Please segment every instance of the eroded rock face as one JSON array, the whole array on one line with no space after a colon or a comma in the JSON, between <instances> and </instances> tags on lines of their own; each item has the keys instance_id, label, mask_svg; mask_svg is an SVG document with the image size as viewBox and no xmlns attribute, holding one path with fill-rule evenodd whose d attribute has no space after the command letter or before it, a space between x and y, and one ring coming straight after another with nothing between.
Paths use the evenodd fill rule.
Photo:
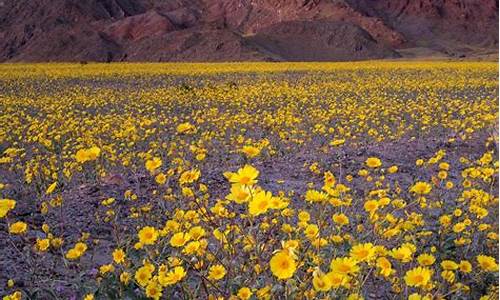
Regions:
<instances>
[{"instance_id":1,"label":"eroded rock face","mask_svg":"<svg viewBox=\"0 0 500 300\"><path fill-rule=\"evenodd\" d=\"M140 14L124 18L114 22L108 26L102 31L109 35L113 40L120 41L125 43L129 40L137 40L167 33L177 29L175 25L166 17L153 10Z\"/></svg>"},{"instance_id":2,"label":"eroded rock face","mask_svg":"<svg viewBox=\"0 0 500 300\"><path fill-rule=\"evenodd\" d=\"M290 61L312 60L321 61L329 61L333 60L342 61L363 59L396 58L400 56L388 46L378 42L367 32L360 27L352 24L343 22L321 21L288 21L278 23L267 28L255 35L252 39L258 45L272 53L279 53L283 59Z\"/></svg>"},{"instance_id":3,"label":"eroded rock face","mask_svg":"<svg viewBox=\"0 0 500 300\"><path fill-rule=\"evenodd\" d=\"M492 0L168 0L3 0L0 10L0 61L42 61L49 60L72 61L86 60L107 61L136 60L144 61L185 60L192 61L209 60L339 60L381 58L398 56L395 50L419 46L446 53L467 49L471 53L478 48L496 52L498 45L498 1ZM331 46L324 45L325 35L329 37ZM319 46L316 51L300 44ZM293 45L283 40L284 36L293 41ZM290 32L283 36L282 30ZM330 36L325 28L332 31Z\"/></svg>"},{"instance_id":4,"label":"eroded rock face","mask_svg":"<svg viewBox=\"0 0 500 300\"><path fill-rule=\"evenodd\" d=\"M458 0L401 0L397 1L385 0L350 0L351 3L356 3L358 7L363 7L367 13L379 15L389 25L397 29L415 43L423 41L436 44L443 43L459 43L472 46L480 46L494 48L498 47L498 0L478 0L474 1Z\"/></svg>"}]
</instances>

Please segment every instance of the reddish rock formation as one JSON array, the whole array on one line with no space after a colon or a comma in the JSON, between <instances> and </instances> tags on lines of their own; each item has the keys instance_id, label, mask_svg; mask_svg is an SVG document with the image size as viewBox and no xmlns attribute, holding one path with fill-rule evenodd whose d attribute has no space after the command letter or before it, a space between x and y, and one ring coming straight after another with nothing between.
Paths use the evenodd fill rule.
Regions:
<instances>
[{"instance_id":1,"label":"reddish rock formation","mask_svg":"<svg viewBox=\"0 0 500 300\"><path fill-rule=\"evenodd\" d=\"M422 53L438 53L451 56L468 55L487 52L497 54L498 40L498 0L168 0L0 0L0 61L176 61L273 60L350 60L395 57L413 47L427 49Z\"/></svg>"},{"instance_id":2,"label":"reddish rock formation","mask_svg":"<svg viewBox=\"0 0 500 300\"><path fill-rule=\"evenodd\" d=\"M342 22L320 21L288 21L278 23L262 30L250 39L271 53L280 53L281 58L288 61L300 61L304 60L327 61L342 61L363 59L367 57L374 58L394 58L400 56L388 46L377 42L370 34L359 27L351 24Z\"/></svg>"},{"instance_id":3,"label":"reddish rock formation","mask_svg":"<svg viewBox=\"0 0 500 300\"><path fill-rule=\"evenodd\" d=\"M157 11L152 10L145 13L125 18L118 20L107 26L105 26L103 32L109 35L110 38L118 41L131 40L137 40L145 38L149 38L176 30L176 26L165 16L160 15Z\"/></svg>"}]
</instances>

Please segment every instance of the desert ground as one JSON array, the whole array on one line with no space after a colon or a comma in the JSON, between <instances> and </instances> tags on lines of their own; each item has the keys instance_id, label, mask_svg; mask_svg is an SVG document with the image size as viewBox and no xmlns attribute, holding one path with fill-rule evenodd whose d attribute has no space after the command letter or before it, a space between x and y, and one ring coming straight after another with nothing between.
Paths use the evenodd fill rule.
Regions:
<instances>
[{"instance_id":1,"label":"desert ground","mask_svg":"<svg viewBox=\"0 0 500 300\"><path fill-rule=\"evenodd\" d=\"M498 295L498 70L497 62L407 61L368 61L337 63L222 63L0 64L0 295L8 299L446 299L496 299Z\"/></svg>"}]
</instances>

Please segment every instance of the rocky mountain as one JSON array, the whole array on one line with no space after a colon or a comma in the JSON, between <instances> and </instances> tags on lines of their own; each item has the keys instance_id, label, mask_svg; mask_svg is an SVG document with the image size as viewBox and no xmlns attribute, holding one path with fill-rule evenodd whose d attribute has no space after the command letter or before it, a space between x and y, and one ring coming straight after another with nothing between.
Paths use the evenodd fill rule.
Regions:
<instances>
[{"instance_id":1,"label":"rocky mountain","mask_svg":"<svg viewBox=\"0 0 500 300\"><path fill-rule=\"evenodd\" d=\"M334 61L424 56L463 57L498 53L498 0L0 0L0 62L27 61L238 61L242 60L297 61Z\"/></svg>"}]
</instances>

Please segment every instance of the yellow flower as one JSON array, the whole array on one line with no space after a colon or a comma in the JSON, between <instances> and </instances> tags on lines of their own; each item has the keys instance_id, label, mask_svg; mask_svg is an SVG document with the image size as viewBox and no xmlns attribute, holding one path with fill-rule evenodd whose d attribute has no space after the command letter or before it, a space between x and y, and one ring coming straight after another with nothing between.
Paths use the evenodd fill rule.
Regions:
<instances>
[{"instance_id":1,"label":"yellow flower","mask_svg":"<svg viewBox=\"0 0 500 300\"><path fill-rule=\"evenodd\" d=\"M289 240L285 241L282 241L282 245L283 249L287 249L289 251L294 251L300 247L300 243L299 240Z\"/></svg>"},{"instance_id":2,"label":"yellow flower","mask_svg":"<svg viewBox=\"0 0 500 300\"><path fill-rule=\"evenodd\" d=\"M249 165L246 165L242 168L241 168L235 173L228 172L224 174L228 180L232 183L244 185L252 185L257 183L257 178L259 174L259 171L253 167Z\"/></svg>"},{"instance_id":3,"label":"yellow flower","mask_svg":"<svg viewBox=\"0 0 500 300\"><path fill-rule=\"evenodd\" d=\"M449 170L450 166L449 164L445 162L441 162L439 165L439 169L443 170L447 170L445 171Z\"/></svg>"},{"instance_id":4,"label":"yellow flower","mask_svg":"<svg viewBox=\"0 0 500 300\"><path fill-rule=\"evenodd\" d=\"M158 300L162 295L162 287L157 283L154 280L150 280L146 287L146 296L153 299Z\"/></svg>"},{"instance_id":5,"label":"yellow flower","mask_svg":"<svg viewBox=\"0 0 500 300\"><path fill-rule=\"evenodd\" d=\"M78 259L82 254L81 252L73 248L68 250L65 256L67 259L72 260Z\"/></svg>"},{"instance_id":6,"label":"yellow flower","mask_svg":"<svg viewBox=\"0 0 500 300\"><path fill-rule=\"evenodd\" d=\"M375 251L375 250L372 243L366 243L362 244L359 244L355 246L354 245L350 251L350 256L356 260L361 262L362 261L369 261L374 257Z\"/></svg>"},{"instance_id":7,"label":"yellow flower","mask_svg":"<svg viewBox=\"0 0 500 300\"><path fill-rule=\"evenodd\" d=\"M14 234L22 234L26 232L27 228L27 224L23 222L19 221L14 223L9 226L9 233Z\"/></svg>"},{"instance_id":8,"label":"yellow flower","mask_svg":"<svg viewBox=\"0 0 500 300\"><path fill-rule=\"evenodd\" d=\"M463 231L466 227L466 225L465 224L460 222L460 223L455 224L452 229L455 233L459 233Z\"/></svg>"},{"instance_id":9,"label":"yellow flower","mask_svg":"<svg viewBox=\"0 0 500 300\"><path fill-rule=\"evenodd\" d=\"M85 243L79 242L75 244L74 249L83 254L87 249L87 245Z\"/></svg>"},{"instance_id":10,"label":"yellow flower","mask_svg":"<svg viewBox=\"0 0 500 300\"><path fill-rule=\"evenodd\" d=\"M329 171L328 171L324 173L324 187L333 187L335 185L336 181L336 180L333 174Z\"/></svg>"},{"instance_id":11,"label":"yellow flower","mask_svg":"<svg viewBox=\"0 0 500 300\"><path fill-rule=\"evenodd\" d=\"M388 172L391 174L393 174L397 172L398 170L398 166L392 166L388 168Z\"/></svg>"},{"instance_id":12,"label":"yellow flower","mask_svg":"<svg viewBox=\"0 0 500 300\"><path fill-rule=\"evenodd\" d=\"M418 181L420 182L416 182L410 189L411 192L421 195L429 194L432 189L432 186L429 184L430 183Z\"/></svg>"},{"instance_id":13,"label":"yellow flower","mask_svg":"<svg viewBox=\"0 0 500 300\"><path fill-rule=\"evenodd\" d=\"M369 171L365 169L361 169L363 170L359 170L358 173L359 176L365 177L369 175Z\"/></svg>"},{"instance_id":14,"label":"yellow flower","mask_svg":"<svg viewBox=\"0 0 500 300\"><path fill-rule=\"evenodd\" d=\"M349 279L349 276L345 274L337 273L333 271L330 272L325 275L329 277L328 278L330 282L332 288L338 288L348 283Z\"/></svg>"},{"instance_id":15,"label":"yellow flower","mask_svg":"<svg viewBox=\"0 0 500 300\"><path fill-rule=\"evenodd\" d=\"M243 185L242 185L235 184L231 186L231 193L227 196L226 197L227 200L233 201L239 204L241 204L245 203L249 201L251 197L250 197L252 193L255 193L255 191L251 189L251 187Z\"/></svg>"},{"instance_id":16,"label":"yellow flower","mask_svg":"<svg viewBox=\"0 0 500 300\"><path fill-rule=\"evenodd\" d=\"M201 243L198 241L191 241L193 242L189 242L185 247L182 252L187 255L191 255L195 253L195 252L199 250Z\"/></svg>"},{"instance_id":17,"label":"yellow flower","mask_svg":"<svg viewBox=\"0 0 500 300\"><path fill-rule=\"evenodd\" d=\"M442 180L446 179L448 177L448 173L445 171L440 171L438 174L438 178Z\"/></svg>"},{"instance_id":18,"label":"yellow flower","mask_svg":"<svg viewBox=\"0 0 500 300\"><path fill-rule=\"evenodd\" d=\"M189 184L187 183L192 183L197 180L198 180L201 174L201 173L198 169L194 169L192 170L186 171L182 173L179 179L179 183L182 185Z\"/></svg>"},{"instance_id":19,"label":"yellow flower","mask_svg":"<svg viewBox=\"0 0 500 300\"><path fill-rule=\"evenodd\" d=\"M451 223L452 219L451 216L447 215L442 215L439 219L440 224L445 227L448 227Z\"/></svg>"},{"instance_id":20,"label":"yellow flower","mask_svg":"<svg viewBox=\"0 0 500 300\"><path fill-rule=\"evenodd\" d=\"M155 243L158 237L158 233L155 228L150 226L146 226L141 229L138 234L140 243L144 245L151 245Z\"/></svg>"},{"instance_id":21,"label":"yellow flower","mask_svg":"<svg viewBox=\"0 0 500 300\"><path fill-rule=\"evenodd\" d=\"M48 195L52 193L54 191L57 186L57 181L55 182L50 185L49 186L46 190L46 194Z\"/></svg>"},{"instance_id":22,"label":"yellow flower","mask_svg":"<svg viewBox=\"0 0 500 300\"><path fill-rule=\"evenodd\" d=\"M257 299L270 299L270 295L272 287L271 285L267 285L262 288L258 290L257 291L256 293Z\"/></svg>"},{"instance_id":23,"label":"yellow flower","mask_svg":"<svg viewBox=\"0 0 500 300\"><path fill-rule=\"evenodd\" d=\"M145 164L145 168L151 173L152 173L162 165L162 161L161 158L157 157L152 158L154 159L147 160Z\"/></svg>"},{"instance_id":24,"label":"yellow flower","mask_svg":"<svg viewBox=\"0 0 500 300\"><path fill-rule=\"evenodd\" d=\"M301 210L298 215L298 217L299 221L304 222L308 222L310 219L310 215L307 211Z\"/></svg>"},{"instance_id":25,"label":"yellow flower","mask_svg":"<svg viewBox=\"0 0 500 300\"><path fill-rule=\"evenodd\" d=\"M156 175L155 180L157 184L161 185L165 184L167 178L165 174L163 173L158 173L160 174Z\"/></svg>"},{"instance_id":26,"label":"yellow flower","mask_svg":"<svg viewBox=\"0 0 500 300\"><path fill-rule=\"evenodd\" d=\"M331 240L335 243L341 243L345 240L344 239L342 236L338 235L333 235L332 237L331 235Z\"/></svg>"},{"instance_id":27,"label":"yellow flower","mask_svg":"<svg viewBox=\"0 0 500 300\"><path fill-rule=\"evenodd\" d=\"M240 300L246 300L250 299L250 298L253 294L251 290L247 287L243 287L239 289L237 295Z\"/></svg>"},{"instance_id":28,"label":"yellow flower","mask_svg":"<svg viewBox=\"0 0 500 300\"><path fill-rule=\"evenodd\" d=\"M426 295L427 296L421 296L421 295L417 293L412 293L414 294L409 295L408 300L432 300L432 298L431 297Z\"/></svg>"},{"instance_id":29,"label":"yellow flower","mask_svg":"<svg viewBox=\"0 0 500 300\"><path fill-rule=\"evenodd\" d=\"M209 274L208 279L213 280L218 280L222 279L225 275L226 274L226 270L224 266L219 264L218 265L214 265L209 268Z\"/></svg>"},{"instance_id":30,"label":"yellow flower","mask_svg":"<svg viewBox=\"0 0 500 300\"><path fill-rule=\"evenodd\" d=\"M371 214L375 213L376 209L377 210L379 205L378 201L374 200L369 200L364 203L364 207L365 211L369 212Z\"/></svg>"},{"instance_id":31,"label":"yellow flower","mask_svg":"<svg viewBox=\"0 0 500 300\"><path fill-rule=\"evenodd\" d=\"M338 274L347 275L352 275L356 274L359 270L359 266L357 265L358 261L351 257L346 257L342 258L336 258L331 261L330 266L331 271Z\"/></svg>"},{"instance_id":32,"label":"yellow flower","mask_svg":"<svg viewBox=\"0 0 500 300\"><path fill-rule=\"evenodd\" d=\"M42 252L47 251L50 245L50 240L48 239L41 239L37 238L36 243L36 250Z\"/></svg>"},{"instance_id":33,"label":"yellow flower","mask_svg":"<svg viewBox=\"0 0 500 300\"><path fill-rule=\"evenodd\" d=\"M319 231L319 227L315 224L311 224L307 225L304 231L305 235L310 239L313 239L318 236Z\"/></svg>"},{"instance_id":34,"label":"yellow flower","mask_svg":"<svg viewBox=\"0 0 500 300\"><path fill-rule=\"evenodd\" d=\"M472 267L471 263L465 260L461 260L463 261L460 261L459 266L460 271L464 273L470 273L472 271Z\"/></svg>"},{"instance_id":35,"label":"yellow flower","mask_svg":"<svg viewBox=\"0 0 500 300\"><path fill-rule=\"evenodd\" d=\"M100 266L99 270L102 275L103 275L109 272L113 272L114 270L114 266L111 264L108 264Z\"/></svg>"},{"instance_id":36,"label":"yellow flower","mask_svg":"<svg viewBox=\"0 0 500 300\"><path fill-rule=\"evenodd\" d=\"M258 156L260 153L260 149L256 147L252 146L244 146L241 151L249 158L252 158Z\"/></svg>"},{"instance_id":37,"label":"yellow flower","mask_svg":"<svg viewBox=\"0 0 500 300\"><path fill-rule=\"evenodd\" d=\"M380 199L376 202L378 202L378 206L381 207L387 206L390 202L391 204L391 199L387 197L384 197Z\"/></svg>"},{"instance_id":38,"label":"yellow flower","mask_svg":"<svg viewBox=\"0 0 500 300\"><path fill-rule=\"evenodd\" d=\"M128 285L131 276L130 273L126 272L122 272L120 275L120 283L121 281L124 285Z\"/></svg>"},{"instance_id":39,"label":"yellow flower","mask_svg":"<svg viewBox=\"0 0 500 300\"><path fill-rule=\"evenodd\" d=\"M459 265L453 261L449 260L445 260L441 262L441 267L445 270L454 270L458 269Z\"/></svg>"},{"instance_id":40,"label":"yellow flower","mask_svg":"<svg viewBox=\"0 0 500 300\"><path fill-rule=\"evenodd\" d=\"M296 270L297 266L294 258L290 254L288 250L282 250L275 253L272 257L270 261L270 268L273 275L279 279L286 279L291 278L294 274Z\"/></svg>"},{"instance_id":41,"label":"yellow flower","mask_svg":"<svg viewBox=\"0 0 500 300\"><path fill-rule=\"evenodd\" d=\"M364 300L364 298L360 295L357 293L354 293L350 294L347 298L347 300Z\"/></svg>"},{"instance_id":42,"label":"yellow flower","mask_svg":"<svg viewBox=\"0 0 500 300\"><path fill-rule=\"evenodd\" d=\"M192 189L188 187L182 187L182 195L187 198L189 198L194 197L194 193L193 189Z\"/></svg>"},{"instance_id":43,"label":"yellow flower","mask_svg":"<svg viewBox=\"0 0 500 300\"><path fill-rule=\"evenodd\" d=\"M196 127L188 122L186 122L178 125L176 129L177 133L182 134L191 134L196 132Z\"/></svg>"},{"instance_id":44,"label":"yellow flower","mask_svg":"<svg viewBox=\"0 0 500 300\"><path fill-rule=\"evenodd\" d=\"M173 285L181 281L187 274L183 266L175 266L172 271L167 272L163 272L159 273L158 281L162 286L166 286Z\"/></svg>"},{"instance_id":45,"label":"yellow flower","mask_svg":"<svg viewBox=\"0 0 500 300\"><path fill-rule=\"evenodd\" d=\"M434 264L435 260L436 260L434 256L431 254L427 254L426 253L419 255L417 258L418 263L422 266L429 266L433 264Z\"/></svg>"},{"instance_id":46,"label":"yellow flower","mask_svg":"<svg viewBox=\"0 0 500 300\"><path fill-rule=\"evenodd\" d=\"M114 198L108 198L104 200L100 203L103 204L101 205L108 206L115 202L116 199Z\"/></svg>"},{"instance_id":47,"label":"yellow flower","mask_svg":"<svg viewBox=\"0 0 500 300\"><path fill-rule=\"evenodd\" d=\"M379 257L376 262L377 267L380 268L380 274L384 276L384 277L388 277L389 276L395 272L392 268L392 264L391 263L387 258L383 257Z\"/></svg>"},{"instance_id":48,"label":"yellow flower","mask_svg":"<svg viewBox=\"0 0 500 300\"><path fill-rule=\"evenodd\" d=\"M442 278L446 280L447 282L452 283L455 281L455 273L453 271L447 270L445 270L441 272L441 274Z\"/></svg>"},{"instance_id":49,"label":"yellow flower","mask_svg":"<svg viewBox=\"0 0 500 300\"><path fill-rule=\"evenodd\" d=\"M492 153L488 152L486 153L484 153L482 157L481 157L479 161L482 165L486 165L490 163L493 159L493 157Z\"/></svg>"},{"instance_id":50,"label":"yellow flower","mask_svg":"<svg viewBox=\"0 0 500 300\"><path fill-rule=\"evenodd\" d=\"M349 219L345 214L341 213L339 214L334 214L332 217L333 222L341 226L349 224Z\"/></svg>"},{"instance_id":51,"label":"yellow flower","mask_svg":"<svg viewBox=\"0 0 500 300\"><path fill-rule=\"evenodd\" d=\"M251 200L248 205L250 215L257 216L263 214L267 212L271 205L272 198L272 194L269 192L264 191L260 191L255 194Z\"/></svg>"},{"instance_id":52,"label":"yellow flower","mask_svg":"<svg viewBox=\"0 0 500 300\"><path fill-rule=\"evenodd\" d=\"M94 295L92 294L88 294L82 299L85 300L94 300Z\"/></svg>"},{"instance_id":53,"label":"yellow flower","mask_svg":"<svg viewBox=\"0 0 500 300\"><path fill-rule=\"evenodd\" d=\"M82 149L78 150L75 156L76 161L80 163L84 163L88 161L92 161L97 159L100 155L101 151L100 148L94 146L90 148L86 149Z\"/></svg>"},{"instance_id":54,"label":"yellow flower","mask_svg":"<svg viewBox=\"0 0 500 300\"><path fill-rule=\"evenodd\" d=\"M321 291L324 292L328 291L332 288L332 284L330 280L330 277L318 270L314 272L312 281L314 289L317 291Z\"/></svg>"},{"instance_id":55,"label":"yellow flower","mask_svg":"<svg viewBox=\"0 0 500 300\"><path fill-rule=\"evenodd\" d=\"M454 185L452 181L447 181L445 185L445 186L447 189L451 189L455 186Z\"/></svg>"},{"instance_id":56,"label":"yellow flower","mask_svg":"<svg viewBox=\"0 0 500 300\"><path fill-rule=\"evenodd\" d=\"M171 237L170 241L170 245L173 247L181 247L185 245L191 238L191 236L187 233L182 232L178 232Z\"/></svg>"},{"instance_id":57,"label":"yellow flower","mask_svg":"<svg viewBox=\"0 0 500 300\"><path fill-rule=\"evenodd\" d=\"M406 272L404 279L407 285L413 287L424 287L431 279L432 275L432 271L429 269L425 267L417 267L415 268L410 270Z\"/></svg>"},{"instance_id":58,"label":"yellow flower","mask_svg":"<svg viewBox=\"0 0 500 300\"><path fill-rule=\"evenodd\" d=\"M289 203L289 200L286 198L276 197L272 197L270 205L271 210L272 209L283 209L287 207Z\"/></svg>"},{"instance_id":59,"label":"yellow flower","mask_svg":"<svg viewBox=\"0 0 500 300\"><path fill-rule=\"evenodd\" d=\"M483 271L493 272L497 272L499 268L497 263L493 257L484 255L478 255L476 258L478 263L480 267Z\"/></svg>"},{"instance_id":60,"label":"yellow flower","mask_svg":"<svg viewBox=\"0 0 500 300\"><path fill-rule=\"evenodd\" d=\"M190 235L192 239L197 240L198 240L203 237L204 237L206 232L205 231L202 226L194 226L196 227L192 227L189 231L189 235Z\"/></svg>"},{"instance_id":61,"label":"yellow flower","mask_svg":"<svg viewBox=\"0 0 500 300\"><path fill-rule=\"evenodd\" d=\"M15 200L7 199L0 199L0 218L4 218L10 210L14 209L16 205L16 201Z\"/></svg>"},{"instance_id":62,"label":"yellow flower","mask_svg":"<svg viewBox=\"0 0 500 300\"><path fill-rule=\"evenodd\" d=\"M22 300L22 293L19 291L15 291L15 292L9 295L4 296L2 299L5 300ZM93 300L93 298L92 298L88 300Z\"/></svg>"},{"instance_id":63,"label":"yellow flower","mask_svg":"<svg viewBox=\"0 0 500 300\"><path fill-rule=\"evenodd\" d=\"M305 197L306 201L311 202L322 202L328 199L328 194L314 190L308 190L305 195Z\"/></svg>"},{"instance_id":64,"label":"yellow flower","mask_svg":"<svg viewBox=\"0 0 500 300\"><path fill-rule=\"evenodd\" d=\"M406 246L401 246L401 247L391 250L390 254L392 257L405 263L411 261L412 259L413 253L412 249Z\"/></svg>"},{"instance_id":65,"label":"yellow flower","mask_svg":"<svg viewBox=\"0 0 500 300\"><path fill-rule=\"evenodd\" d=\"M380 159L375 157L368 157L365 162L366 166L367 166L371 168L377 168L383 165Z\"/></svg>"},{"instance_id":66,"label":"yellow flower","mask_svg":"<svg viewBox=\"0 0 500 300\"><path fill-rule=\"evenodd\" d=\"M338 140L334 140L330 142L330 145L335 147L338 146L343 145L345 143L345 139L336 139Z\"/></svg>"},{"instance_id":67,"label":"yellow flower","mask_svg":"<svg viewBox=\"0 0 500 300\"><path fill-rule=\"evenodd\" d=\"M135 273L135 275L134 277L137 282L140 286L145 287L149 282L152 277L152 271L150 267L145 265L145 266L140 267Z\"/></svg>"},{"instance_id":68,"label":"yellow flower","mask_svg":"<svg viewBox=\"0 0 500 300\"><path fill-rule=\"evenodd\" d=\"M112 254L114 262L118 264L120 264L124 262L126 257L125 252L121 249L115 249Z\"/></svg>"}]
</instances>

